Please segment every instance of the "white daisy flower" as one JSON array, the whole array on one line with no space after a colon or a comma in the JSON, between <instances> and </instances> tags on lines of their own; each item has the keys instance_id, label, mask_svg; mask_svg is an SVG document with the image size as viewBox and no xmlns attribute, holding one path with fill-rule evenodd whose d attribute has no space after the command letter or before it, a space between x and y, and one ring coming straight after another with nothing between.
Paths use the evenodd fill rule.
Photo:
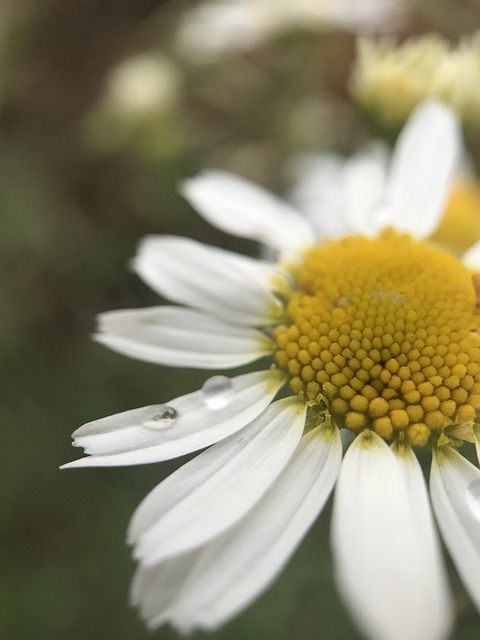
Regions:
<instances>
[{"instance_id":1,"label":"white daisy flower","mask_svg":"<svg viewBox=\"0 0 480 640\"><path fill-rule=\"evenodd\" d=\"M224 370L270 355L271 363L260 371L231 378L215 375L198 391L155 406L132 410L86 424L74 433L75 443L90 456L64 466L73 467L141 464L169 459L209 447L162 482L143 501L130 521L129 536L138 565L130 597L152 629L167 622L181 631L217 628L251 604L277 577L324 506L335 484L332 541L337 587L359 628L370 638L382 640L437 640L447 637L453 621L450 594L425 482L414 449L431 450L430 497L438 527L474 604L480 609L480 470L461 454L473 443L480 449L476 408L480 403L480 347L479 282L470 269L480 264L480 247L470 249L468 266L427 239L438 222L460 147L459 126L453 113L439 103L426 103L415 112L399 139L377 201L350 207L347 219L351 236L318 241L319 231L291 207L260 188L221 171L208 171L184 183L183 193L208 221L231 234L256 239L278 252L278 264L259 261L177 237L154 237L143 240L133 266L139 275L160 294L183 305L102 314L97 340L120 352L153 363ZM351 444L342 457L342 434L350 434ZM282 387L290 391L274 400Z\"/></svg>"}]
</instances>

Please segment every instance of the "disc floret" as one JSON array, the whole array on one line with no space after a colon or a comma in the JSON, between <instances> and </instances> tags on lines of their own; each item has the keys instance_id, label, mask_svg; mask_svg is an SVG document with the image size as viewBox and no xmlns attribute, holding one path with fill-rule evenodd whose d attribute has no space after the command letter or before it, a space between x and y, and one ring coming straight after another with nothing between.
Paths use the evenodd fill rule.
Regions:
<instances>
[{"instance_id":1,"label":"disc floret","mask_svg":"<svg viewBox=\"0 0 480 640\"><path fill-rule=\"evenodd\" d=\"M480 404L480 317L476 312L476 300L470 272L451 254L430 243L416 240L388 229L379 238L350 237L316 246L307 252L296 276L297 289L291 295L287 305L288 321L274 331L277 348L275 356L279 366L288 372L292 391L305 398L311 406L324 407L338 424L355 432L369 428L388 441L403 434L411 444L421 446L441 440L454 441L447 436L458 425L473 421L476 407Z\"/></svg>"}]
</instances>

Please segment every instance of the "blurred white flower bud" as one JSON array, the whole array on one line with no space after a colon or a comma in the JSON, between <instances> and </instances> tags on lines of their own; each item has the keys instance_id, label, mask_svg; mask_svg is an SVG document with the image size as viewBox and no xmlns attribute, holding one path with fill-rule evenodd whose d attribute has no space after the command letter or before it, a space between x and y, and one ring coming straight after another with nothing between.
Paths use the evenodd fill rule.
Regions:
<instances>
[{"instance_id":1,"label":"blurred white flower bud","mask_svg":"<svg viewBox=\"0 0 480 640\"><path fill-rule=\"evenodd\" d=\"M166 57L160 55L142 54L127 59L113 69L108 79L103 101L104 107L108 108L118 115L127 118L140 118L154 114L158 115L172 108L177 100L180 81L178 72L173 65Z\"/></svg>"},{"instance_id":2,"label":"blurred white flower bud","mask_svg":"<svg viewBox=\"0 0 480 640\"><path fill-rule=\"evenodd\" d=\"M411 39L399 46L393 39L370 40L366 38L359 43L357 59L351 82L352 94L361 107L382 126L400 128L416 105L426 99L433 98L440 99L454 108L466 126L480 126L480 33L471 36L463 37L457 46L453 47L439 35L429 35Z\"/></svg>"},{"instance_id":3,"label":"blurred white flower bud","mask_svg":"<svg viewBox=\"0 0 480 640\"><path fill-rule=\"evenodd\" d=\"M315 0L298 0L294 3L290 0L214 0L199 5L184 14L177 35L177 46L182 53L196 62L212 62L223 54L234 51L242 51L250 49L278 34L295 28L311 30L323 30L331 28L339 28L363 33L382 32L395 30L403 20L405 7L402 0Z\"/></svg>"}]
</instances>

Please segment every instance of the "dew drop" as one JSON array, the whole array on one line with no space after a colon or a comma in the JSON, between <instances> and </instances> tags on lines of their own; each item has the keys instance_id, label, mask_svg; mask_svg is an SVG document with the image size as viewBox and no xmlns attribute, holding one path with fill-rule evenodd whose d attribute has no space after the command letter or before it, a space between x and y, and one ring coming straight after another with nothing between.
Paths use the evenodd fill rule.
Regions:
<instances>
[{"instance_id":1,"label":"dew drop","mask_svg":"<svg viewBox=\"0 0 480 640\"><path fill-rule=\"evenodd\" d=\"M468 484L466 490L466 501L470 509L477 519L480 520L480 479L476 479Z\"/></svg>"},{"instance_id":2,"label":"dew drop","mask_svg":"<svg viewBox=\"0 0 480 640\"><path fill-rule=\"evenodd\" d=\"M205 402L210 409L219 409L224 407L231 401L234 392L232 382L228 377L219 375L209 378L202 387L202 393Z\"/></svg>"},{"instance_id":3,"label":"dew drop","mask_svg":"<svg viewBox=\"0 0 480 640\"><path fill-rule=\"evenodd\" d=\"M333 301L333 306L334 308L343 307L347 307L353 304L353 299L349 296L337 296Z\"/></svg>"},{"instance_id":4,"label":"dew drop","mask_svg":"<svg viewBox=\"0 0 480 640\"><path fill-rule=\"evenodd\" d=\"M390 301L393 305L399 305L407 302L406 296L401 292L392 291L387 289L372 289L370 292L371 297L381 301L386 300Z\"/></svg>"},{"instance_id":5,"label":"dew drop","mask_svg":"<svg viewBox=\"0 0 480 640\"><path fill-rule=\"evenodd\" d=\"M142 424L145 428L156 430L165 428L173 425L178 420L178 413L172 406L162 404L155 407L153 415L151 415L151 410L149 416Z\"/></svg>"}]
</instances>

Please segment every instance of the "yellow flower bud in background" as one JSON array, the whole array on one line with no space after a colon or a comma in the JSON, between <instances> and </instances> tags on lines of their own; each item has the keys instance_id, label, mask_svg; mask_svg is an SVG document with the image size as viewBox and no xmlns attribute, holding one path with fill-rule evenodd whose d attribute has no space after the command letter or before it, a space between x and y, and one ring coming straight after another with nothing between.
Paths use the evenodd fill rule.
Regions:
<instances>
[{"instance_id":1,"label":"yellow flower bud in background","mask_svg":"<svg viewBox=\"0 0 480 640\"><path fill-rule=\"evenodd\" d=\"M371 39L361 39L358 46L357 57L351 78L351 93L358 105L381 127L397 130L404 124L414 107L421 101L429 98L440 99L448 104L457 112L465 127L477 128L480 123L480 33L463 37L455 47L438 34L412 38L399 45L393 38Z\"/></svg>"}]
</instances>

